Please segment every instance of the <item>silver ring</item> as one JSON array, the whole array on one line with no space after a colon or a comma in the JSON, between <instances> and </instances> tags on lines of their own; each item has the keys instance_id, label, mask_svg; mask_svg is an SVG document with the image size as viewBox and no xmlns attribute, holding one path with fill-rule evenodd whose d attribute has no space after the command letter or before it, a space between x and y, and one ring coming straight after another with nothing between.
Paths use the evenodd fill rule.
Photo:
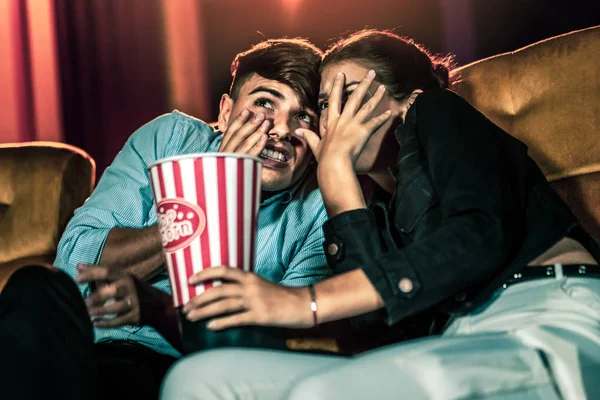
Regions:
<instances>
[{"instance_id":1,"label":"silver ring","mask_svg":"<svg viewBox=\"0 0 600 400\"><path fill-rule=\"evenodd\" d=\"M244 299L240 297L239 300L239 306L240 310L244 310L245 309L244 300Z\"/></svg>"},{"instance_id":2,"label":"silver ring","mask_svg":"<svg viewBox=\"0 0 600 400\"><path fill-rule=\"evenodd\" d=\"M132 306L132 302L130 297L127 297L126 296L125 301L129 308L130 307Z\"/></svg>"}]
</instances>

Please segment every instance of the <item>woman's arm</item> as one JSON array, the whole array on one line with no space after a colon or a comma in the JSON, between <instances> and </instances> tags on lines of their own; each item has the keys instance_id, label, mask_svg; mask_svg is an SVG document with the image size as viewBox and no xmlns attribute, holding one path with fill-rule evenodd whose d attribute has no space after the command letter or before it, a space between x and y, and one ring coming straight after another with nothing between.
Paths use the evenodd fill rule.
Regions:
<instances>
[{"instance_id":1,"label":"woman's arm","mask_svg":"<svg viewBox=\"0 0 600 400\"><path fill-rule=\"evenodd\" d=\"M342 274L326 280L315 285L315 292L318 308L317 315L319 324L348 318L368 313L384 307L384 302L380 295L365 274L363 270L358 269L353 271Z\"/></svg>"},{"instance_id":2,"label":"woman's arm","mask_svg":"<svg viewBox=\"0 0 600 400\"><path fill-rule=\"evenodd\" d=\"M510 256L519 242L519 233L524 222L523 210L519 203L518 179L513 177L514 167L503 158L499 135L507 135L456 95L449 92L422 93L415 103L418 120L417 137L427 157L428 175L431 182L428 191L433 191L439 198L441 222L422 238L399 249L387 249L379 238L373 214L370 210L356 209L336 215L324 224L326 247L336 250L327 254L329 263L338 274L361 268L383 300L387 314L386 323L392 324L456 295L465 298L460 292L490 279ZM523 145L512 148L515 153L527 157ZM328 174L333 175L344 172L331 169ZM390 224L402 224L401 220L391 219ZM420 190L422 186L414 185L410 190Z\"/></svg>"},{"instance_id":3,"label":"woman's arm","mask_svg":"<svg viewBox=\"0 0 600 400\"><path fill-rule=\"evenodd\" d=\"M196 321L221 316L208 324L209 329L220 330L235 326L248 325L278 326L292 328L310 328L314 326L314 319L311 307L311 298L307 287L287 287L267 281L255 275L235 268L225 267L214 267L199 272L190 279L190 285L217 279L225 282L195 297L186 304L183 310L189 320ZM326 280L315 285L318 324L335 321L377 310L383 306L383 301L362 270L358 269Z\"/></svg>"},{"instance_id":4,"label":"woman's arm","mask_svg":"<svg viewBox=\"0 0 600 400\"><path fill-rule=\"evenodd\" d=\"M329 218L333 217L344 212L357 209L365 209L366 205L359 182L353 168L352 162L349 158L337 157L330 157L321 159L317 172L318 176L319 186Z\"/></svg>"}]
</instances>

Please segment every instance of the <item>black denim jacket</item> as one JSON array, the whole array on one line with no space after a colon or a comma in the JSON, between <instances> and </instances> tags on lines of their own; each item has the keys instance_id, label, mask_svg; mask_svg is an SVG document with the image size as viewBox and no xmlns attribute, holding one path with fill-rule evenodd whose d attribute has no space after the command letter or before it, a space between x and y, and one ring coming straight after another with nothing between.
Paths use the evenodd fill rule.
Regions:
<instances>
[{"instance_id":1,"label":"black denim jacket","mask_svg":"<svg viewBox=\"0 0 600 400\"><path fill-rule=\"evenodd\" d=\"M487 298L516 272L565 236L571 236L581 241L596 258L600 259L598 243L582 230L572 213L548 184L540 169L527 154L526 145L504 132L455 93L439 89L420 94L395 133L400 146L397 164L392 170L396 180L396 189L389 202L369 201L369 208L350 211L337 215L324 224L325 241L324 245L329 264L337 275L361 267L385 302L385 310L352 319L353 326L363 328L376 324L391 326L410 317L467 313Z\"/></svg>"}]
</instances>

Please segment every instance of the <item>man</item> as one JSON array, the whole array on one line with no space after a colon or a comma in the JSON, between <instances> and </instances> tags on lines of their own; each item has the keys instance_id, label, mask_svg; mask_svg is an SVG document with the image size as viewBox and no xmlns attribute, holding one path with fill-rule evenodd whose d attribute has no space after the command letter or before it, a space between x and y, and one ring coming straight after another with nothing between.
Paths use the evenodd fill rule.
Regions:
<instances>
[{"instance_id":1,"label":"man","mask_svg":"<svg viewBox=\"0 0 600 400\"><path fill-rule=\"evenodd\" d=\"M34 268L18 272L7 285L5 293L24 293L31 281L43 282L52 289L38 291L36 301L44 304L62 325L56 330L51 319L38 326L38 330L54 330L56 334L34 343L45 352L41 364L48 363L47 377L57 375L53 385L63 398L73 395L74 389L60 388L62 381L67 385L76 379L80 391L89 386L88 371L97 370L97 394L135 398L157 398L162 376L180 353L151 326L120 325L147 321L141 315L137 296L127 296L124 286L116 285L108 271L126 271L136 277L138 287L143 280L164 293L170 293L147 166L157 160L171 156L203 152L230 152L260 156L264 161L262 180L263 190L259 213L255 272L265 278L291 286L305 285L325 277L328 273L322 247L322 224L326 216L310 164L312 156L304 139L294 135L296 128L314 128L317 122L316 103L319 81L320 51L307 41L282 39L265 41L238 55L232 64L233 79L229 95L222 95L217 132L205 123L177 111L153 120L134 133L103 176L93 194L72 218L59 244L55 266L75 280L81 271L105 272L106 281L95 289L95 297L102 296L102 304L87 304L94 320L96 345L90 358L83 356L89 349L90 335L82 318L90 320L81 307L68 307L75 297L63 278L57 274ZM94 289L87 283L79 284L81 295L88 297ZM75 320L70 329L64 327ZM63 373L76 374L66 378Z\"/></svg>"}]
</instances>

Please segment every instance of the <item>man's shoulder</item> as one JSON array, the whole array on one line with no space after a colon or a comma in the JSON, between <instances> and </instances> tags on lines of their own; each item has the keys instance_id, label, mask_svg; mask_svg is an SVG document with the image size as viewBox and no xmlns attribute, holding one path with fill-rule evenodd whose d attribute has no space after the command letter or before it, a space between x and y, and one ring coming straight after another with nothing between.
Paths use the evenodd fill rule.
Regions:
<instances>
[{"instance_id":1,"label":"man's shoulder","mask_svg":"<svg viewBox=\"0 0 600 400\"><path fill-rule=\"evenodd\" d=\"M215 133L216 131L210 124L198 118L189 115L177 110L173 110L172 112L160 115L145 125L151 125L159 129L169 129L174 130L180 127L187 127L199 131L211 133Z\"/></svg>"},{"instance_id":2,"label":"man's shoulder","mask_svg":"<svg viewBox=\"0 0 600 400\"><path fill-rule=\"evenodd\" d=\"M137 149L146 149L151 147L158 157L165 157L184 153L208 151L220 135L211 125L199 119L176 110L169 113L161 115L150 121L134 132L130 138L131 144Z\"/></svg>"}]
</instances>

